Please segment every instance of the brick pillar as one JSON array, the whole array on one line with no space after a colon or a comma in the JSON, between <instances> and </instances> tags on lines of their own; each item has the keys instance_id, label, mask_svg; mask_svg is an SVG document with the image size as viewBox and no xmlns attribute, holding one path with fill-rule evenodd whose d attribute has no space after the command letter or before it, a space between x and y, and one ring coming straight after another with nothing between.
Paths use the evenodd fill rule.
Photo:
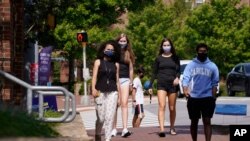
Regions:
<instances>
[{"instance_id":1,"label":"brick pillar","mask_svg":"<svg viewBox=\"0 0 250 141\"><path fill-rule=\"evenodd\" d=\"M0 25L1 26L0 30L0 69L5 71L7 72L11 72L11 44L12 42L11 37L12 33L11 26L11 13L10 8L11 10L11 5L9 0L0 0L0 20L1 24ZM0 95L0 100L7 101L5 100L10 100L11 93L12 93L11 89L11 85L6 81L2 77L0 82L2 87Z\"/></svg>"},{"instance_id":2,"label":"brick pillar","mask_svg":"<svg viewBox=\"0 0 250 141\"><path fill-rule=\"evenodd\" d=\"M12 0L12 9L11 13L12 17L13 33L13 40L12 65L11 67L16 77L23 80L24 76L24 27L23 23L24 15L24 0ZM20 104L20 103L24 96L23 89L24 88L18 85L15 85L15 87L13 95L13 100L15 103L16 104Z\"/></svg>"},{"instance_id":3,"label":"brick pillar","mask_svg":"<svg viewBox=\"0 0 250 141\"><path fill-rule=\"evenodd\" d=\"M0 0L0 69L12 74L16 76L21 79L23 78L23 56L24 36L23 25L24 5L24 1L22 0ZM3 87L0 92L0 102L3 101L11 102L16 103L20 103L17 101L21 99L17 97L23 97L22 91L21 87L9 82L8 80L4 80L3 78L0 78L0 82Z\"/></svg>"}]
</instances>

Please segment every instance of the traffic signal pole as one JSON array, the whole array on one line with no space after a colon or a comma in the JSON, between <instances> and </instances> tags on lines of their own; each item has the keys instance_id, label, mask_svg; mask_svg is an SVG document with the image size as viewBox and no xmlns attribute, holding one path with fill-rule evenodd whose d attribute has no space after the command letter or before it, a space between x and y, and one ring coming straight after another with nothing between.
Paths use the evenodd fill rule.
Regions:
<instances>
[{"instance_id":1,"label":"traffic signal pole","mask_svg":"<svg viewBox=\"0 0 250 141\"><path fill-rule=\"evenodd\" d=\"M84 73L86 73L86 71L85 71L84 70L86 70L86 46L86 42L82 42L83 51L83 75L84 77ZM84 95L86 98L87 94L87 81L85 77L84 79Z\"/></svg>"},{"instance_id":2,"label":"traffic signal pole","mask_svg":"<svg viewBox=\"0 0 250 141\"><path fill-rule=\"evenodd\" d=\"M81 101L82 104L85 105L89 105L89 96L87 94L87 81L90 77L89 75L89 71L87 67L86 66L86 49L88 38L87 32L83 31L79 32L77 34L77 40L80 44L81 43L83 50L83 76L84 82L83 80L84 94L83 99Z\"/></svg>"}]
</instances>

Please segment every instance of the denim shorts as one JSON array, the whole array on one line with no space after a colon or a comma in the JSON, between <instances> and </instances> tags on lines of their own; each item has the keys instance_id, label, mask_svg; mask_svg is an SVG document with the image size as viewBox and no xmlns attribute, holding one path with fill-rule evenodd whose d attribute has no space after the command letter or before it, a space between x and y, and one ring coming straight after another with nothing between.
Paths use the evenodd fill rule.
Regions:
<instances>
[{"instance_id":1,"label":"denim shorts","mask_svg":"<svg viewBox=\"0 0 250 141\"><path fill-rule=\"evenodd\" d=\"M125 85L129 85L130 81L130 79L128 78L119 78L119 81L121 86Z\"/></svg>"}]
</instances>

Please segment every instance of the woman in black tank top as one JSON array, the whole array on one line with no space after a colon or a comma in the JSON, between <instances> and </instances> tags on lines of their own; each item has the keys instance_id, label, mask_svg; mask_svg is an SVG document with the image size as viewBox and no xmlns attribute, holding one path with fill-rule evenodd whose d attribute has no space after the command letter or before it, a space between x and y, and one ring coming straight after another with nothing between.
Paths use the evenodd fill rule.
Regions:
<instances>
[{"instance_id":1,"label":"woman in black tank top","mask_svg":"<svg viewBox=\"0 0 250 141\"><path fill-rule=\"evenodd\" d=\"M95 140L97 141L101 141L101 136L102 126L105 125L104 127L105 131L105 140L111 140L111 135L112 127L114 120L115 113L117 104L119 104L119 97L120 85L118 80L119 78L119 64L117 63L120 57L120 51L118 45L115 41L111 40L106 42L101 45L98 51L98 55L96 60L95 60L93 69L92 86L92 94L95 99L96 107L96 113L97 117L96 124L96 131Z\"/></svg>"},{"instance_id":2,"label":"woman in black tank top","mask_svg":"<svg viewBox=\"0 0 250 141\"><path fill-rule=\"evenodd\" d=\"M119 63L119 68L120 66L119 73L119 79L121 87L121 98L120 96L121 105L123 126L123 130L121 135L122 137L126 137L131 135L131 132L127 130L128 116L128 102L129 92L132 91L133 73L133 65L135 61L134 53L133 52L128 38L127 35L123 34L121 34L116 40L118 43L121 49L121 55ZM116 128L117 118L117 113L116 111L115 121L113 125L112 136L116 136L117 132Z\"/></svg>"}]
</instances>

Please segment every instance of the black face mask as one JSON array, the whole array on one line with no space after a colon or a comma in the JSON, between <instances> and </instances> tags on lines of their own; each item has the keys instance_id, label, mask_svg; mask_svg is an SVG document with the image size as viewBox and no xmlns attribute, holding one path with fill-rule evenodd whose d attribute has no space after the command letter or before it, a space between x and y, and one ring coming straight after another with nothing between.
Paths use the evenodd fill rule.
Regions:
<instances>
[{"instance_id":1,"label":"black face mask","mask_svg":"<svg viewBox=\"0 0 250 141\"><path fill-rule=\"evenodd\" d=\"M197 55L197 59L202 62L206 61L207 57L207 53L198 53Z\"/></svg>"}]
</instances>

